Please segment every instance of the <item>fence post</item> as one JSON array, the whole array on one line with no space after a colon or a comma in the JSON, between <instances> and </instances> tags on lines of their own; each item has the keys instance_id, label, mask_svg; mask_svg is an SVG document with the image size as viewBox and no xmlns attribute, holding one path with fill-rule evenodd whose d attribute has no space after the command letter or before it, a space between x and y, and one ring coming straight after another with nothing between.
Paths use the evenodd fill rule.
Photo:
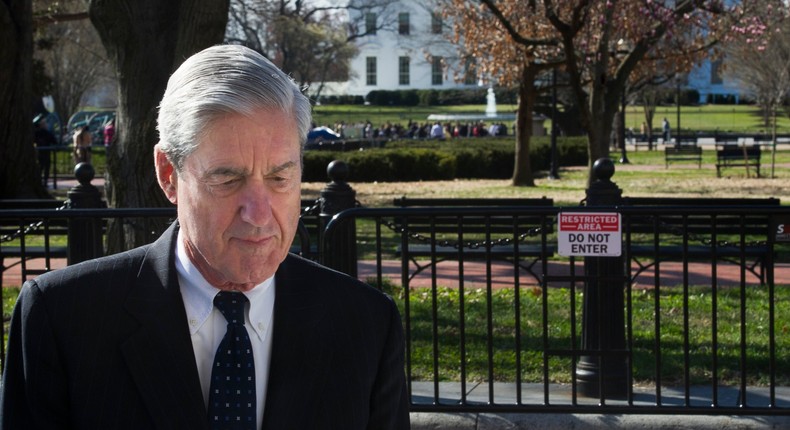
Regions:
<instances>
[{"instance_id":1,"label":"fence post","mask_svg":"<svg viewBox=\"0 0 790 430\"><path fill-rule=\"evenodd\" d=\"M95 258L103 255L103 249L102 220L95 218L69 218L68 227L68 252L67 257L69 265ZM79 184L68 191L67 208L73 209L106 208L106 202L102 201L100 191L90 183L96 174L92 164L82 162L76 165L74 171Z\"/></svg>"},{"instance_id":2,"label":"fence post","mask_svg":"<svg viewBox=\"0 0 790 430\"><path fill-rule=\"evenodd\" d=\"M583 307L582 348L595 354L582 356L576 366L576 377L580 393L585 396L603 398L621 398L626 395L628 388L628 377L627 354L625 344L624 290L627 281L623 256L618 257L584 257L584 271L586 280ZM606 157L595 161L592 170L595 180L586 191L586 202L587 207L600 206L614 206L622 203L622 190L610 180L615 171L614 162Z\"/></svg>"},{"instance_id":3,"label":"fence post","mask_svg":"<svg viewBox=\"0 0 790 430\"><path fill-rule=\"evenodd\" d=\"M356 192L346 181L349 174L349 167L344 161L334 160L327 166L327 173L331 181L320 193L320 218L319 251L321 260L324 265L347 274L353 277L357 277L356 229L354 220L349 220L338 226L334 232L331 243L324 243L325 237L325 228L334 215L342 211L356 206Z\"/></svg>"}]
</instances>

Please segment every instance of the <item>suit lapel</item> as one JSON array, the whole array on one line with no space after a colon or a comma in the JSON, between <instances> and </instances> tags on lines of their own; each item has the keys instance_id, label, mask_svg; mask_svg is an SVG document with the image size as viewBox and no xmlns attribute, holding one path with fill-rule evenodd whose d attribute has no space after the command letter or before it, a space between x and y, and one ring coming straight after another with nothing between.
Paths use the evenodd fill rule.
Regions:
<instances>
[{"instance_id":1,"label":"suit lapel","mask_svg":"<svg viewBox=\"0 0 790 430\"><path fill-rule=\"evenodd\" d=\"M146 405L158 428L175 428L208 429L206 413L183 303L180 295L174 261L174 241L178 234L175 224L150 247L141 267L136 284L126 302L126 308L140 323L139 330L121 346L130 371Z\"/></svg>"},{"instance_id":2,"label":"suit lapel","mask_svg":"<svg viewBox=\"0 0 790 430\"><path fill-rule=\"evenodd\" d=\"M276 275L276 289L274 311L274 326L272 352L263 428L283 428L282 425L293 425L306 418L300 415L310 408L309 398L315 393L326 393L324 386L326 381L327 363L331 363L332 348L327 345L331 337L324 334L332 330L325 316L325 306L319 288L313 288L313 284L318 281L307 277L295 262L294 258L289 256L281 266Z\"/></svg>"}]
</instances>

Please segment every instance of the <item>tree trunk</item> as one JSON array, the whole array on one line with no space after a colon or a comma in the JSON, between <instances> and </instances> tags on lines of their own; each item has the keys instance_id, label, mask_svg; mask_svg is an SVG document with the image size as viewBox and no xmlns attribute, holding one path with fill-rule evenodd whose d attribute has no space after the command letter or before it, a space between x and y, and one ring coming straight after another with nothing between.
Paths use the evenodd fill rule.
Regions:
<instances>
[{"instance_id":1,"label":"tree trunk","mask_svg":"<svg viewBox=\"0 0 790 430\"><path fill-rule=\"evenodd\" d=\"M32 4L30 0L1 0L0 6L0 198L44 198L49 196L41 181L38 171L36 151L33 146L32 104L33 100L31 75L33 47L32 42Z\"/></svg>"},{"instance_id":2,"label":"tree trunk","mask_svg":"<svg viewBox=\"0 0 790 430\"><path fill-rule=\"evenodd\" d=\"M615 115L619 110L621 92L624 91L624 85L619 86L615 83L617 78L607 73L609 65L605 58L594 66L595 74L590 85L591 93L589 111L589 118L591 126L587 128L589 145L588 176L588 186L592 184L595 178L592 171L593 164L599 159L609 157L610 151L610 143Z\"/></svg>"},{"instance_id":3,"label":"tree trunk","mask_svg":"<svg viewBox=\"0 0 790 430\"><path fill-rule=\"evenodd\" d=\"M114 64L119 83L118 109L116 120L116 142L107 151L107 194L110 207L161 207L169 205L155 179L153 164L153 146L158 140L156 129L157 106L164 92L170 74L190 55L212 45L222 43L227 19L229 0L175 0L171 1L149 0L91 0L89 14L101 38L110 59ZM126 223L112 227L107 246L110 253L116 252L146 243L166 227L164 221Z\"/></svg>"},{"instance_id":4,"label":"tree trunk","mask_svg":"<svg viewBox=\"0 0 790 430\"><path fill-rule=\"evenodd\" d=\"M587 101L589 105L581 107L581 121L588 134L588 186L592 184L595 178L592 171L592 167L596 160L609 157L610 149L610 139L613 127L614 117L619 108L620 93L624 89L617 86L613 80L607 80L608 76L604 72L600 72L591 82L589 98L579 98ZM606 71L605 64L599 70Z\"/></svg>"},{"instance_id":5,"label":"tree trunk","mask_svg":"<svg viewBox=\"0 0 790 430\"><path fill-rule=\"evenodd\" d=\"M658 101L658 97L655 91L652 90L647 92L643 93L642 98L643 108L645 120L648 145L648 150L653 150L652 130L654 117L656 110L656 105Z\"/></svg>"},{"instance_id":6,"label":"tree trunk","mask_svg":"<svg viewBox=\"0 0 790 430\"><path fill-rule=\"evenodd\" d=\"M531 168L529 149L530 147L531 131L535 98L535 91L534 82L536 74L535 68L526 64L522 73L521 81L519 87L519 99L516 124L516 132L515 157L514 170L511 182L513 186L535 186L533 175Z\"/></svg>"}]
</instances>

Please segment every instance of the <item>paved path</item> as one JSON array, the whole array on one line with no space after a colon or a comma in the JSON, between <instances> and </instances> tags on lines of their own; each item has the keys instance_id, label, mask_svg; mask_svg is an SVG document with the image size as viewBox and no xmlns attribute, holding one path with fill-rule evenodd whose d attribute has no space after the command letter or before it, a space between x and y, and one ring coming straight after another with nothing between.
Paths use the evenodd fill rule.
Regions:
<instances>
[{"instance_id":1,"label":"paved path","mask_svg":"<svg viewBox=\"0 0 790 430\"><path fill-rule=\"evenodd\" d=\"M487 286L487 265L482 261L467 261L463 266L463 280L465 288L483 288ZM492 288L507 288L515 285L515 277L512 264L501 262L493 262L490 267ZM457 261L444 261L437 264L436 276L436 285L455 288L459 286L459 265ZM662 286L683 285L684 279L683 263L677 262L662 262L660 266L660 281ZM711 266L710 262L688 262L688 285L712 285ZM741 282L740 267L730 263L722 262L717 265L717 282L719 286L738 286ZM776 263L774 270L774 285L790 285L790 263ZM395 260L384 260L382 264L382 275L390 278L394 281L400 283L401 263ZM655 285L655 271L650 269L643 272L637 277L634 288L649 288ZM429 270L425 270L413 278L409 285L413 287L430 287L433 283L433 273ZM377 275L375 261L361 261L359 265L359 278L365 280ZM548 265L548 274L553 275L569 275L569 264L565 262L551 261ZM521 269L518 283L523 286L538 285L537 279ZM747 271L744 279L747 285L759 285L759 279L753 274ZM567 286L567 284L550 283L549 286ZM581 263L577 263L577 271L582 267ZM540 274L539 266L536 271ZM411 270L415 270L412 263ZM632 270L636 270L635 265Z\"/></svg>"},{"instance_id":2,"label":"paved path","mask_svg":"<svg viewBox=\"0 0 790 430\"><path fill-rule=\"evenodd\" d=\"M487 284L487 268L484 262L471 261L464 263L464 288L485 288ZM512 265L495 261L491 266L491 284L493 288L508 288L516 285ZM437 264L436 281L438 286L458 288L460 279L457 261L446 261ZM712 285L711 268L710 263L692 262L688 264L688 285ZM683 284L683 264L674 262L662 262L661 267L661 286L674 286ZM723 287L740 285L741 275L739 266L728 263L721 263L717 266L718 276L718 285ZM14 266L3 272L2 286L21 286L21 266L16 259L9 258L4 261L5 266ZM400 283L400 260L384 260L382 264L382 274L396 283ZM790 263L778 263L774 270L774 285L790 285ZM363 280L377 277L375 261L361 261L358 266L358 277ZM648 270L637 276L634 288L651 288L655 283L653 270ZM433 285L432 273L428 269L415 277L409 284L413 287L429 287ZM559 262L549 262L549 275L565 275L569 272L567 263ZM519 284L523 286L538 286L536 279L522 270L519 279ZM29 269L42 269L46 267L45 259L35 259L26 263ZM745 281L747 285L759 285L759 279L749 272L745 272ZM64 259L52 259L48 268L53 269L65 267L66 263ZM550 283L550 286L568 286L560 283Z\"/></svg>"},{"instance_id":3,"label":"paved path","mask_svg":"<svg viewBox=\"0 0 790 430\"><path fill-rule=\"evenodd\" d=\"M548 401L546 401L544 385L539 383L522 383L520 405L533 406L549 405L559 407L573 405L572 385L568 384L549 384L548 389ZM492 387L487 382L470 383L466 387L465 401L469 403L488 404L492 398L495 405L516 405L518 396L516 383L495 382ZM432 404L436 396L441 404L456 404L462 400L460 382L438 382L438 396L434 395L434 382L412 382L412 395L414 404ZM713 404L712 390L710 386L690 386L689 391L688 407L705 408ZM643 387L635 384L632 401L634 407L656 407L658 397L655 387ZM716 400L719 407L740 408L740 389L732 386L718 386ZM745 406L750 407L768 407L770 396L769 387L747 387ZM685 405L685 391L681 388L663 386L660 391L661 405L670 407ZM790 387L777 387L775 391L775 405L784 408L790 408ZM600 403L599 399L587 397L577 394L575 403L582 406L595 406ZM621 406L628 406L628 401L624 399L613 400L608 398L605 405L614 407Z\"/></svg>"},{"instance_id":4,"label":"paved path","mask_svg":"<svg viewBox=\"0 0 790 430\"><path fill-rule=\"evenodd\" d=\"M679 415L661 414L582 414L533 412L517 413L412 413L412 429L471 429L539 429L543 430L592 429L698 429L706 430L741 429L790 429L790 416L748 416L702 415L703 410L712 404L711 388L704 386L694 386L689 389L689 405L697 409L698 414ZM571 386L567 385L550 384L548 402L544 396L544 386L540 384L523 384L521 388L521 404L533 411L546 405L545 410L572 404ZM467 385L466 401L470 403L487 403L492 398L496 404L511 405L516 404L516 384L496 383L491 387L486 383ZM435 400L433 383L416 383L412 384L413 402L430 404ZM442 381L439 385L439 403L451 403L461 400L460 384ZM634 408L656 406L656 391L635 387L633 397ZM685 393L682 389L663 387L661 391L661 403L665 406L684 405ZM739 391L732 387L719 387L717 400L719 405L727 407L737 407L739 400ZM768 405L768 388L751 388L747 389L747 405L754 406ZM790 387L778 387L775 394L777 407L790 408ZM578 404L595 406L599 400L582 397L577 397ZM614 407L626 404L625 400L607 400L605 404ZM490 387L495 394L491 397Z\"/></svg>"},{"instance_id":5,"label":"paved path","mask_svg":"<svg viewBox=\"0 0 790 430\"><path fill-rule=\"evenodd\" d=\"M464 286L470 288L483 288L487 286L486 265L478 261L470 261L464 264ZM491 265L491 285L495 288L503 288L512 287L516 282L511 263L496 262ZM458 262L446 261L438 264L436 272L436 282L438 286L458 287L460 280ZM711 263L691 262L688 266L688 281L690 285L712 285ZM684 280L682 263L661 262L661 286L682 285ZM717 267L718 272L717 283L721 286L740 286L741 275L739 266L727 263L719 263ZM385 260L382 264L382 273L397 283L400 283L400 260ZM780 263L775 266L775 285L790 285L790 263ZM2 285L20 285L22 281L20 273L20 266L16 265L3 273ZM358 267L359 278L363 280L376 276L375 261L361 261ZM634 288L651 288L655 283L653 270L646 270L637 277ZM430 287L433 283L431 271L426 270L414 278L409 284L413 287ZM568 263L550 261L548 271L552 275L568 275ZM522 269L518 281L521 286L538 285L536 279ZM63 177L58 179L58 190L67 190L77 185L77 180ZM752 274L746 271L744 280L747 285L759 284L759 280ZM35 260L28 263L30 268L41 269L45 267L45 260ZM65 267L65 261L53 259L48 267L55 269ZM104 185L104 177L97 177L91 182L101 189ZM10 266L16 261L8 258L3 265ZM565 286L551 282L549 286ZM540 275L539 264L534 270ZM414 270L413 264L409 270Z\"/></svg>"},{"instance_id":6,"label":"paved path","mask_svg":"<svg viewBox=\"0 0 790 430\"><path fill-rule=\"evenodd\" d=\"M411 430L519 430L523 429L558 430L636 429L645 430L671 429L676 430L785 430L790 429L790 416L732 416L710 415L682 415L614 414L581 414L547 413L480 414L472 413L452 414L446 413L411 413Z\"/></svg>"}]
</instances>

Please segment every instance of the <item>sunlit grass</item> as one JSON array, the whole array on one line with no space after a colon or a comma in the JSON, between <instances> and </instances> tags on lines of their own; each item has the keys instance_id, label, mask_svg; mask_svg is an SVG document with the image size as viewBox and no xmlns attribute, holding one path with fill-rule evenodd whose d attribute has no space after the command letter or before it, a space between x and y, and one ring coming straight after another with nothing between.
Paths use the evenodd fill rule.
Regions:
<instances>
[{"instance_id":1,"label":"sunlit grass","mask_svg":"<svg viewBox=\"0 0 790 430\"><path fill-rule=\"evenodd\" d=\"M699 131L713 132L758 133L771 133L770 127L766 127L756 106L746 105L716 105L680 106L680 125L677 124L677 106L657 106L653 121L653 130L659 131L662 118L666 117L670 121L673 133L687 133ZM320 124L333 124L341 121L348 124L361 123L370 120L375 127L388 122L406 125L409 120L421 123L426 122L428 115L439 113L474 114L485 113L486 105L480 105L441 106L393 107L353 105L322 105L314 108L314 120ZM626 112L626 126L638 132L645 118L642 106L628 106ZM781 133L790 133L790 118L779 116L777 131ZM497 107L499 113L511 113L518 109L516 105L499 103ZM551 122L546 120L545 125L547 129ZM513 125L510 120L507 125Z\"/></svg>"},{"instance_id":2,"label":"sunlit grass","mask_svg":"<svg viewBox=\"0 0 790 430\"><path fill-rule=\"evenodd\" d=\"M545 349L570 350L572 335L570 308L571 291L567 289L550 289L546 295L548 323L545 328L541 318L544 296L539 288L493 290L490 294L484 289L468 290L462 293L456 289L439 288L435 292L430 289L415 289L409 296L411 377L415 380L432 379L436 373L441 381L458 381L461 377L461 363L465 363L466 381L487 381L490 371L496 381L513 381L517 379L516 357L521 357L522 382L542 382L545 357L551 382L571 383L572 360L566 357L543 355ZM716 333L717 382L724 385L740 383L741 370L745 370L747 383L760 385L768 383L770 356L768 291L765 287L750 286L743 292L748 308L744 322L740 318L740 290L731 288L716 290L717 312L713 312L713 292L710 287L691 287L686 303L682 287L663 288L656 297L653 290L635 291L632 296L633 318L633 378L638 383L660 379L666 384L682 384L687 376L691 384L712 383L714 336L711 322L715 315L718 322ZM778 385L790 384L790 337L782 335L790 330L790 286L780 286L775 291L776 372ZM575 295L577 309L575 333L578 348L581 341L581 311L583 295L579 289ZM656 302L661 316L659 340L654 333ZM745 350L741 349L741 324L745 324ZM397 289L399 307L404 312L403 292ZM439 366L434 368L434 336L437 342L436 354ZM548 330L548 346L543 343L543 329ZM487 310L490 306L493 316L490 326L487 319ZM689 357L684 356L684 342L688 342ZM437 309L435 334L433 312L434 305ZM465 355L461 355L462 335L465 342ZM688 376L683 370L686 359L689 364ZM657 349L661 352L657 375ZM520 319L517 333L516 316ZM463 304L464 319L460 319ZM492 335L489 345L489 329Z\"/></svg>"}]
</instances>

